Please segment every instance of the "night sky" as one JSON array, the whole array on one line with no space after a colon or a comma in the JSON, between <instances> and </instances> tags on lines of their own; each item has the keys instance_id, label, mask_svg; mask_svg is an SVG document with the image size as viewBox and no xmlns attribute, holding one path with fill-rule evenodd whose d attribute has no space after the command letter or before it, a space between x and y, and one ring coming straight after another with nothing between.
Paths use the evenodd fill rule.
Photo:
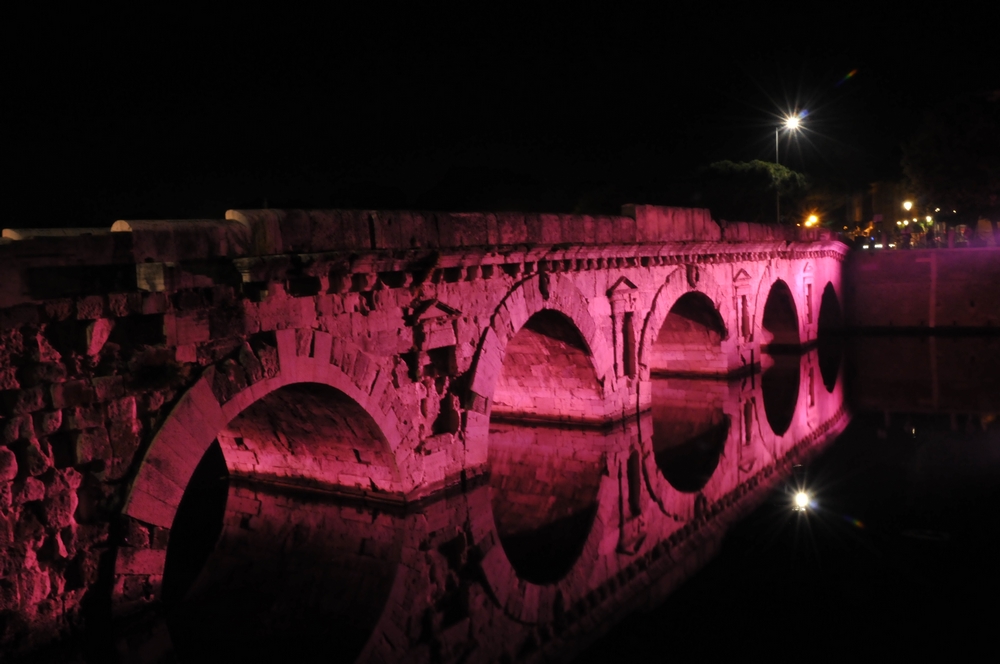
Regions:
<instances>
[{"instance_id":1,"label":"night sky","mask_svg":"<svg viewBox=\"0 0 1000 664\"><path fill-rule=\"evenodd\" d=\"M713 160L773 159L776 118L786 110L806 108L806 132L782 148L782 163L823 181L862 186L873 180L900 178L899 144L913 133L925 109L940 101L1000 87L996 9L961 12L950 4L937 6L936 14L894 14L871 5L856 10L840 5L743 5L735 9L708 2L704 11L669 8L654 14L626 13L578 3L513 10L508 3L434 11L368 3L369 13L279 14L204 15L172 9L139 15L92 8L80 13L21 15L8 23L5 108L6 214L2 226L109 226L115 219L217 217L233 207L402 207L456 209L609 210L625 201L691 205L680 183Z\"/></svg>"}]
</instances>

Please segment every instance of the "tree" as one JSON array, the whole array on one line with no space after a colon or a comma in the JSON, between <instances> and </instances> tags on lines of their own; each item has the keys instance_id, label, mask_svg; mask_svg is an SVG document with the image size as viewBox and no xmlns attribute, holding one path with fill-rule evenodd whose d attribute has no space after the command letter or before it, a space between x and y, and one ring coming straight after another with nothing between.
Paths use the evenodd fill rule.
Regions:
<instances>
[{"instance_id":1,"label":"tree","mask_svg":"<svg viewBox=\"0 0 1000 664\"><path fill-rule=\"evenodd\" d=\"M775 189L781 197L784 204L796 203L809 188L809 181L806 176L779 164L758 160L747 162L735 162L726 160L711 164L699 174L696 184L698 190L696 197L698 204L710 208L714 217L736 221L771 222L775 220L776 208Z\"/></svg>"},{"instance_id":2,"label":"tree","mask_svg":"<svg viewBox=\"0 0 1000 664\"><path fill-rule=\"evenodd\" d=\"M973 223L981 216L996 221L1000 216L1000 90L987 95L980 95L938 105L926 114L918 131L911 140L903 145L902 167L912 189L925 205L956 211L959 219Z\"/></svg>"}]
</instances>

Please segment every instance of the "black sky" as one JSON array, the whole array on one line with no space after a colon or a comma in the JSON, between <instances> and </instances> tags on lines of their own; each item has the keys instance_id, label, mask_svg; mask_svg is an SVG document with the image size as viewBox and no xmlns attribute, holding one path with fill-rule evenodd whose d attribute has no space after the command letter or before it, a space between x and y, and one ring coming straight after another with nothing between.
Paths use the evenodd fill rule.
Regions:
<instances>
[{"instance_id":1,"label":"black sky","mask_svg":"<svg viewBox=\"0 0 1000 664\"><path fill-rule=\"evenodd\" d=\"M898 14L876 7L776 5L709 6L693 9L670 5L654 13L626 12L577 3L516 9L504 2L483 8L469 3L449 10L369 4L368 13L202 15L172 8L142 15L91 9L79 14L25 14L9 22L6 110L8 216L2 226L105 226L119 218L220 216L228 207L357 205L461 208L485 205L569 209L584 196L679 204L673 184L713 160L773 159L776 116L786 108L808 108L807 131L798 141L782 145L782 162L818 178L855 184L899 176L899 143L912 133L924 109L944 99L1000 87L995 10L938 7L935 14Z\"/></svg>"}]
</instances>

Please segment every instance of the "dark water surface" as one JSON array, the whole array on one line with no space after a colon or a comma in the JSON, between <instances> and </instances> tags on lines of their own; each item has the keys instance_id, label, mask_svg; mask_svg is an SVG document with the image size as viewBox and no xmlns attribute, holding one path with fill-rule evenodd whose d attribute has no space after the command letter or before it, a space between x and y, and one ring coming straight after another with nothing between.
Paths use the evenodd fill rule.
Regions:
<instances>
[{"instance_id":1,"label":"dark water surface","mask_svg":"<svg viewBox=\"0 0 1000 664\"><path fill-rule=\"evenodd\" d=\"M580 657L579 662L636 661L640 656L673 661L712 661L733 657L787 661L896 660L905 657L946 661L998 661L1000 654L1000 337L854 337L847 342L847 397L856 414L850 425L826 451L795 473L764 505L729 531L719 556L679 588L663 605L648 613L631 615ZM790 510L792 490L804 486L814 495L815 506L801 513Z\"/></svg>"}]
</instances>

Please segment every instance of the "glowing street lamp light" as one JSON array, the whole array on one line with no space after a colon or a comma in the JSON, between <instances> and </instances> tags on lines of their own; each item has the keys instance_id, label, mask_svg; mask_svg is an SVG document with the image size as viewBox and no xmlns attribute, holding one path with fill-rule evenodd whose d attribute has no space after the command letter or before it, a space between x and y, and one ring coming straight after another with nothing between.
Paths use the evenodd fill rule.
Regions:
<instances>
[{"instance_id":1,"label":"glowing street lamp light","mask_svg":"<svg viewBox=\"0 0 1000 664\"><path fill-rule=\"evenodd\" d=\"M805 227L810 227L814 226L819 222L819 218L816 214L812 214L808 216L805 222Z\"/></svg>"},{"instance_id":2,"label":"glowing street lamp light","mask_svg":"<svg viewBox=\"0 0 1000 664\"><path fill-rule=\"evenodd\" d=\"M912 201L906 200L908 201L903 202L903 208L907 211L911 210L913 206L913 205Z\"/></svg>"},{"instance_id":3,"label":"glowing street lamp light","mask_svg":"<svg viewBox=\"0 0 1000 664\"><path fill-rule=\"evenodd\" d=\"M779 131L783 128L791 132L797 131L800 127L801 122L800 118L806 114L806 110L797 114L788 116L784 120L783 124L775 129L775 161L776 165L780 165L779 152ZM776 182L776 223L780 223L780 191Z\"/></svg>"}]
</instances>

